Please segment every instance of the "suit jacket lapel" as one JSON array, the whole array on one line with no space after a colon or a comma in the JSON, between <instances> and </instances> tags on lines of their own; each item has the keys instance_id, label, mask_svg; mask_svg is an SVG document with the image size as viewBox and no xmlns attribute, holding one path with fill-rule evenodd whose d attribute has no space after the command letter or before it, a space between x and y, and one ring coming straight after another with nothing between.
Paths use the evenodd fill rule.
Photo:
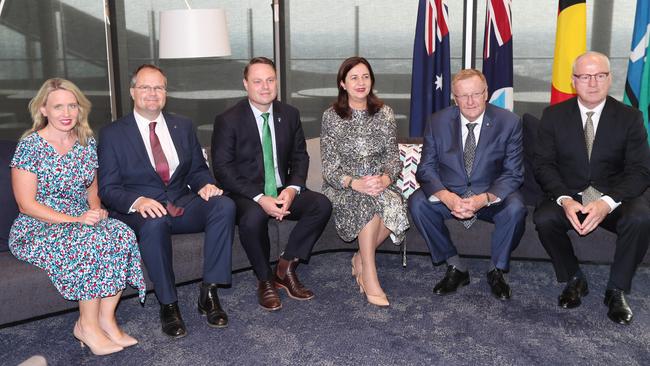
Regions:
<instances>
[{"instance_id":1,"label":"suit jacket lapel","mask_svg":"<svg viewBox=\"0 0 650 366\"><path fill-rule=\"evenodd\" d=\"M568 136L571 136L575 138L572 144L576 146L578 154L580 154L584 162L584 164L588 164L589 159L587 151L586 142L584 138L584 129L582 123L582 117L577 103L577 101L569 111L568 109L568 116L567 121L569 121L567 126L568 130Z\"/></svg>"},{"instance_id":2,"label":"suit jacket lapel","mask_svg":"<svg viewBox=\"0 0 650 366\"><path fill-rule=\"evenodd\" d=\"M613 132L616 127L616 110L612 106L612 104L608 97L605 105L602 111L598 124L592 148L592 152L591 156L595 158L590 160L598 160L597 157L603 149L606 149L608 136L612 136Z\"/></svg>"},{"instance_id":3,"label":"suit jacket lapel","mask_svg":"<svg viewBox=\"0 0 650 366\"><path fill-rule=\"evenodd\" d=\"M167 127L170 135L178 156L179 164L174 173L170 178L170 182L179 174L181 166L184 164L184 156L183 152L185 147L182 144L182 134L177 124L175 119L170 115L165 113L164 116Z\"/></svg>"},{"instance_id":4,"label":"suit jacket lapel","mask_svg":"<svg viewBox=\"0 0 650 366\"><path fill-rule=\"evenodd\" d=\"M475 158L473 163L472 172L478 167L481 159L486 152L489 148L492 141L494 141L494 135L495 131L494 124L494 119L491 113L489 113L489 105L486 109L481 126L478 143L476 149ZM475 133L479 131L475 131Z\"/></svg>"},{"instance_id":5,"label":"suit jacket lapel","mask_svg":"<svg viewBox=\"0 0 650 366\"><path fill-rule=\"evenodd\" d=\"M136 122L133 114L131 114L129 119L125 123L124 130L124 134L127 140L139 157L141 161L145 162L145 169L147 169L154 175L162 182L162 181L151 164L142 136Z\"/></svg>"},{"instance_id":6,"label":"suit jacket lapel","mask_svg":"<svg viewBox=\"0 0 650 366\"><path fill-rule=\"evenodd\" d=\"M283 122L284 118L282 109L279 103L273 102L274 127L275 137L276 154L278 161L276 162L278 169L282 177L284 162L280 162L280 157L284 156L284 149L287 145L286 137L287 138L285 133L286 129L286 122L287 121Z\"/></svg>"},{"instance_id":7,"label":"suit jacket lapel","mask_svg":"<svg viewBox=\"0 0 650 366\"><path fill-rule=\"evenodd\" d=\"M464 163L464 153L462 137L462 125L460 117L460 113L457 108L457 113L455 117L451 119L450 130L450 135L451 141L457 141L456 146L458 146L457 162L460 168L460 171L465 172Z\"/></svg>"},{"instance_id":8,"label":"suit jacket lapel","mask_svg":"<svg viewBox=\"0 0 650 366\"><path fill-rule=\"evenodd\" d=\"M263 161L263 154L262 143L258 127L256 118L253 112L247 98L241 102L241 109L243 123L243 127L248 134L256 143L256 151L254 152L257 166L263 171L264 164Z\"/></svg>"}]
</instances>

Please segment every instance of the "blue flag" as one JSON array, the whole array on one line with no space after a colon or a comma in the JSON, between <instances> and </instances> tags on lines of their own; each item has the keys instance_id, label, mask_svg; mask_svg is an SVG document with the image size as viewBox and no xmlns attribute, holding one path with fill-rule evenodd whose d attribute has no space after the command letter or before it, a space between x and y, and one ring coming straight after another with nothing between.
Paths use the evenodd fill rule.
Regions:
<instances>
[{"instance_id":1,"label":"blue flag","mask_svg":"<svg viewBox=\"0 0 650 366\"><path fill-rule=\"evenodd\" d=\"M483 64L483 74L485 75L488 87L488 97L491 104L513 111L513 57L511 15L511 0L487 0L484 41Z\"/></svg>"},{"instance_id":2,"label":"blue flag","mask_svg":"<svg viewBox=\"0 0 650 366\"><path fill-rule=\"evenodd\" d=\"M410 115L409 133L411 137L422 137L427 121L431 118L432 113L442 109L450 105L451 88L450 63L450 50L448 20L448 12L446 0L419 0L413 55Z\"/></svg>"},{"instance_id":3,"label":"blue flag","mask_svg":"<svg viewBox=\"0 0 650 366\"><path fill-rule=\"evenodd\" d=\"M646 59L650 34L650 4L648 0L638 0L637 4L629 63L624 96L624 103L640 109L643 114L646 130L650 131L648 122L650 103L650 62ZM650 133L648 138L650 143Z\"/></svg>"}]
</instances>

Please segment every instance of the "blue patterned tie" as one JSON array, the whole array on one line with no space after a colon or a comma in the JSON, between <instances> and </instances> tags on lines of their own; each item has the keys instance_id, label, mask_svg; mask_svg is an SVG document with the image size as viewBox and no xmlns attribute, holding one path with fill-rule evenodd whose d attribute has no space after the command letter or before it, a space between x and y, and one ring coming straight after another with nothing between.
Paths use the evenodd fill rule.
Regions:
<instances>
[{"instance_id":1,"label":"blue patterned tie","mask_svg":"<svg viewBox=\"0 0 650 366\"><path fill-rule=\"evenodd\" d=\"M469 179L472 169L475 158L476 148L476 141L474 133L474 129L479 123L467 123L466 126L468 129L468 134L466 138L464 149L464 162L465 170ZM476 220L476 216L461 221L465 227L465 228L469 229ZM466 198L473 196L474 194L469 188L461 197Z\"/></svg>"}]
</instances>

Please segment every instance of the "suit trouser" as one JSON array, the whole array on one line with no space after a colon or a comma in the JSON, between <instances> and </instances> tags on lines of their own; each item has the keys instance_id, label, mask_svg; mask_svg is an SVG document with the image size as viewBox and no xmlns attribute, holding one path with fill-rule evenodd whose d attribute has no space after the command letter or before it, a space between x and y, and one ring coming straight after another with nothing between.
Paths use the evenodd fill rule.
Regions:
<instances>
[{"instance_id":1,"label":"suit trouser","mask_svg":"<svg viewBox=\"0 0 650 366\"><path fill-rule=\"evenodd\" d=\"M203 281L207 283L227 284L231 283L232 259L232 247L234 231L235 211L235 206L230 198L223 196L215 196L206 201L198 196L184 206L184 214L175 218L168 215L158 218L143 218L138 212L126 215L111 211L111 216L124 222L132 228L137 234L141 255L149 276L153 283L156 296L161 304L168 304L177 301L177 297L173 267L171 235L187 233L205 232L204 247Z\"/></svg>"},{"instance_id":2,"label":"suit trouser","mask_svg":"<svg viewBox=\"0 0 650 366\"><path fill-rule=\"evenodd\" d=\"M610 283L622 290L629 292L631 288L631 283L637 267L644 257L650 240L650 207L647 197L641 196L627 202L624 202L605 218L599 225L605 229L618 234L613 262L610 268ZM578 260L574 252L572 244L567 232L574 228L566 217L563 208L554 201L548 200L539 204L534 213L534 221L541 242L551 259L559 282L566 282L578 271Z\"/></svg>"},{"instance_id":3,"label":"suit trouser","mask_svg":"<svg viewBox=\"0 0 650 366\"><path fill-rule=\"evenodd\" d=\"M322 194L308 190L304 190L300 194L296 195L289 209L291 213L282 220L298 221L290 235L282 257L286 259L298 258L304 261L308 260L312 249L328 222L332 209L330 201ZM270 218L258 203L247 197L234 194L231 197L237 206L237 222L240 240L258 280L265 281L273 279L273 275L270 265L270 241L268 233L268 222Z\"/></svg>"},{"instance_id":4,"label":"suit trouser","mask_svg":"<svg viewBox=\"0 0 650 366\"><path fill-rule=\"evenodd\" d=\"M477 219L496 224L491 239L491 259L495 267L508 271L511 252L517 247L524 232L525 222L525 217L527 213L523 200L519 192L514 192L508 196L500 203L482 209L477 212ZM408 206L413 220L428 246L434 263L440 263L458 254L456 247L452 243L448 229L444 221L454 217L449 209L441 202L430 202L422 190L418 189L409 197Z\"/></svg>"}]
</instances>

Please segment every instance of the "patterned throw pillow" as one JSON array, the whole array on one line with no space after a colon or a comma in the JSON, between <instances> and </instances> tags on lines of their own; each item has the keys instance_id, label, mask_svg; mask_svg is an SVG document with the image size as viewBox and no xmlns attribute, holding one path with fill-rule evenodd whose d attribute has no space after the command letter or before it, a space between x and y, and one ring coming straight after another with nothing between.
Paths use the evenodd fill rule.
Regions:
<instances>
[{"instance_id":1,"label":"patterned throw pillow","mask_svg":"<svg viewBox=\"0 0 650 366\"><path fill-rule=\"evenodd\" d=\"M422 146L421 144L399 144L400 159L403 165L403 169L397 182L397 186L401 191L404 198L407 199L415 190L419 188L419 184L417 183L415 175L417 170L417 167L420 161Z\"/></svg>"}]
</instances>

